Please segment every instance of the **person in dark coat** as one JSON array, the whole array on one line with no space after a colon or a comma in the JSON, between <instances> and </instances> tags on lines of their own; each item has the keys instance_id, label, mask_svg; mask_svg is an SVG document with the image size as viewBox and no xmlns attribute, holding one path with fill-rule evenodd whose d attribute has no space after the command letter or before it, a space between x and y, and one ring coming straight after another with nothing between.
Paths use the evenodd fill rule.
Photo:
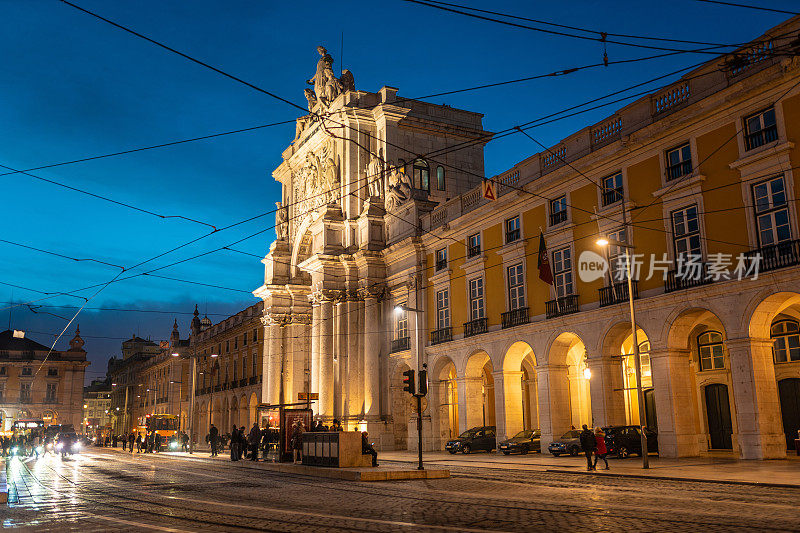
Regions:
<instances>
[{"instance_id":1,"label":"person in dark coat","mask_svg":"<svg viewBox=\"0 0 800 533\"><path fill-rule=\"evenodd\" d=\"M304 429L304 425L301 419L300 421L294 421L291 438L291 442L293 451L293 459L295 463L302 460L302 436Z\"/></svg>"},{"instance_id":2,"label":"person in dark coat","mask_svg":"<svg viewBox=\"0 0 800 533\"><path fill-rule=\"evenodd\" d=\"M257 422L255 422L249 433L248 438L248 443L250 450L251 457L250 458L251 461L258 461L258 452L259 444L261 440L261 431L259 427Z\"/></svg>"},{"instance_id":3,"label":"person in dark coat","mask_svg":"<svg viewBox=\"0 0 800 533\"><path fill-rule=\"evenodd\" d=\"M137 453L141 453L142 449L142 437L141 433L137 433L136 439Z\"/></svg>"},{"instance_id":4,"label":"person in dark coat","mask_svg":"<svg viewBox=\"0 0 800 533\"><path fill-rule=\"evenodd\" d=\"M211 448L211 456L213 457L218 455L217 444L218 446L219 430L212 423L209 432L209 441Z\"/></svg>"},{"instance_id":5,"label":"person in dark coat","mask_svg":"<svg viewBox=\"0 0 800 533\"><path fill-rule=\"evenodd\" d=\"M330 429L332 431L344 431L340 421L338 419L334 419L332 425Z\"/></svg>"},{"instance_id":6,"label":"person in dark coat","mask_svg":"<svg viewBox=\"0 0 800 533\"><path fill-rule=\"evenodd\" d=\"M133 453L133 450L135 441L135 437L133 432L131 432L127 437L128 441L128 445L129 453Z\"/></svg>"},{"instance_id":7,"label":"person in dark coat","mask_svg":"<svg viewBox=\"0 0 800 533\"><path fill-rule=\"evenodd\" d=\"M592 461L592 453L597 449L597 444L594 432L590 431L585 423L582 427L583 429L580 434L579 437L582 449L587 459L587 471L595 470Z\"/></svg>"},{"instance_id":8,"label":"person in dark coat","mask_svg":"<svg viewBox=\"0 0 800 533\"><path fill-rule=\"evenodd\" d=\"M239 451L240 441L237 428L234 424L230 436L230 453L231 461L239 461Z\"/></svg>"},{"instance_id":9,"label":"person in dark coat","mask_svg":"<svg viewBox=\"0 0 800 533\"><path fill-rule=\"evenodd\" d=\"M372 455L372 467L378 467L377 458L377 453L372 445L369 441L367 431L362 431L362 455Z\"/></svg>"},{"instance_id":10,"label":"person in dark coat","mask_svg":"<svg viewBox=\"0 0 800 533\"><path fill-rule=\"evenodd\" d=\"M248 445L247 432L245 426L241 426L238 433L239 439L239 459L241 460L246 453L248 449Z\"/></svg>"}]
</instances>

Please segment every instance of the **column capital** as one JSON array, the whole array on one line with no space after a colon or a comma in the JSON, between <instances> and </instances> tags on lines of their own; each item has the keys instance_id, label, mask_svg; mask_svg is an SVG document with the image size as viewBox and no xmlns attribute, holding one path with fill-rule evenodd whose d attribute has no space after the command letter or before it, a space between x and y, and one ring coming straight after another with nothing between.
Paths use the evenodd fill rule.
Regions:
<instances>
[{"instance_id":1,"label":"column capital","mask_svg":"<svg viewBox=\"0 0 800 533\"><path fill-rule=\"evenodd\" d=\"M386 284L372 284L365 286L360 287L357 291L360 299L367 299L371 298L381 301L385 298L387 290Z\"/></svg>"},{"instance_id":2,"label":"column capital","mask_svg":"<svg viewBox=\"0 0 800 533\"><path fill-rule=\"evenodd\" d=\"M311 292L308 296L310 302L314 305L318 305L324 303L332 302L339 299L341 294L344 291L333 289L318 289Z\"/></svg>"}]
</instances>

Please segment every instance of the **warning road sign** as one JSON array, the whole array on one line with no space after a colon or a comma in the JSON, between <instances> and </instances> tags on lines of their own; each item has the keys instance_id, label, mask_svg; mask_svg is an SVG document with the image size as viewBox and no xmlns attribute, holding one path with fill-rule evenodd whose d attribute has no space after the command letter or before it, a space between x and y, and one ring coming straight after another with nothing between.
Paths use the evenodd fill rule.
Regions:
<instances>
[{"instance_id":1,"label":"warning road sign","mask_svg":"<svg viewBox=\"0 0 800 533\"><path fill-rule=\"evenodd\" d=\"M497 197L495 191L495 184L490 180L483 179L482 184L482 194L483 198L490 200L496 200Z\"/></svg>"}]
</instances>

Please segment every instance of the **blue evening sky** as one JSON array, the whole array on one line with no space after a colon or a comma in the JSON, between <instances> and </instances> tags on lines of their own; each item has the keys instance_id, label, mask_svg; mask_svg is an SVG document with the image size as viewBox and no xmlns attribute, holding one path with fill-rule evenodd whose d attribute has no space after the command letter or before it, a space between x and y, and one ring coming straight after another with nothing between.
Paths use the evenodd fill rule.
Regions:
<instances>
[{"instance_id":1,"label":"blue evening sky","mask_svg":"<svg viewBox=\"0 0 800 533\"><path fill-rule=\"evenodd\" d=\"M357 88L375 92L385 84L400 88L400 96L418 96L570 68L602 61L602 44L503 26L400 1L284 2L261 0L215 2L208 0L74 0L78 4L303 106L305 82L314 72L319 43L328 47L339 73L342 31L344 35L343 65L354 73ZM299 111L55 0L0 0L0 165L21 169L296 118ZM270 175L295 132L292 124L40 171L33 174L166 215L180 215L223 226L272 209L280 191ZM163 220L22 175L0 175L3 196L0 238L72 256L129 266L208 232L207 227L178 219ZM783 15L685 0L536 2L507 0L482 1L468 5L605 31L725 43L747 42L788 17ZM89 306L167 311L160 314L86 310L78 318L92 364L90 378L104 374L106 358L119 352L120 341L134 332L157 339L167 338L176 317L185 336L189 318L195 302L216 321L256 301L248 294L143 276L109 285ZM682 55L440 97L432 101L483 113L485 128L494 132L709 58L698 54ZM115 267L60 258L0 243L0 281L50 293L68 291L110 280L118 271ZM224 250L162 270L158 274L249 291L261 285L264 269L258 258ZM207 238L131 271L132 275L220 247L274 225L271 214ZM75 310L39 307L37 315L24 307L14 309L13 326L45 344L66 325L65 319L40 313L45 310L68 319ZM539 150L529 139L516 134L488 144L485 155L487 174L494 175ZM534 129L531 133L547 145L612 113L620 104ZM263 257L275 234L271 229L237 245L237 249ZM608 45L609 60L654 55L655 51ZM12 287L0 285L5 330ZM27 302L45 295L17 288L12 299ZM81 300L62 295L39 303L73 306ZM797 7L790 0L752 2L784 10Z\"/></svg>"}]
</instances>

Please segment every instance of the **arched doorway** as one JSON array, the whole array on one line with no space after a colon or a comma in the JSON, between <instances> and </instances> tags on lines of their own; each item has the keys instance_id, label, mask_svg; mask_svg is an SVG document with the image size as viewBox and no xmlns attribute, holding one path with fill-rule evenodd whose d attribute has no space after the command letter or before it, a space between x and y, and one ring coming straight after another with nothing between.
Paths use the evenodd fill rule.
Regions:
<instances>
[{"instance_id":1,"label":"arched doorway","mask_svg":"<svg viewBox=\"0 0 800 533\"><path fill-rule=\"evenodd\" d=\"M709 439L710 448L718 450L728 450L732 449L732 432L733 432L729 398L727 385L721 384L712 384L705 387L705 400Z\"/></svg>"},{"instance_id":2,"label":"arched doorway","mask_svg":"<svg viewBox=\"0 0 800 533\"><path fill-rule=\"evenodd\" d=\"M537 390L536 361L532 348L525 342L519 341L512 344L507 350L503 359L502 381L503 387L502 393L503 404L499 410L504 416L505 428L498 428L498 438L503 439L511 437L523 430L532 429L539 429L539 419Z\"/></svg>"},{"instance_id":3,"label":"arched doorway","mask_svg":"<svg viewBox=\"0 0 800 533\"><path fill-rule=\"evenodd\" d=\"M496 426L493 368L489 355L484 351L478 351L470 356L466 363L463 398L460 395L460 422L459 427L462 432L478 426Z\"/></svg>"},{"instance_id":4,"label":"arched doorway","mask_svg":"<svg viewBox=\"0 0 800 533\"><path fill-rule=\"evenodd\" d=\"M447 441L459 435L458 402L458 388L456 378L456 369L454 363L449 357L443 356L436 361L433 368L431 384L431 395L435 409L436 420L433 429L436 440L434 444L435 449L443 449Z\"/></svg>"},{"instance_id":5,"label":"arched doorway","mask_svg":"<svg viewBox=\"0 0 800 533\"><path fill-rule=\"evenodd\" d=\"M800 378L788 378L778 381L779 394L784 432L786 436L787 449L795 449L794 439L799 438L798 433L800 429Z\"/></svg>"}]
</instances>

